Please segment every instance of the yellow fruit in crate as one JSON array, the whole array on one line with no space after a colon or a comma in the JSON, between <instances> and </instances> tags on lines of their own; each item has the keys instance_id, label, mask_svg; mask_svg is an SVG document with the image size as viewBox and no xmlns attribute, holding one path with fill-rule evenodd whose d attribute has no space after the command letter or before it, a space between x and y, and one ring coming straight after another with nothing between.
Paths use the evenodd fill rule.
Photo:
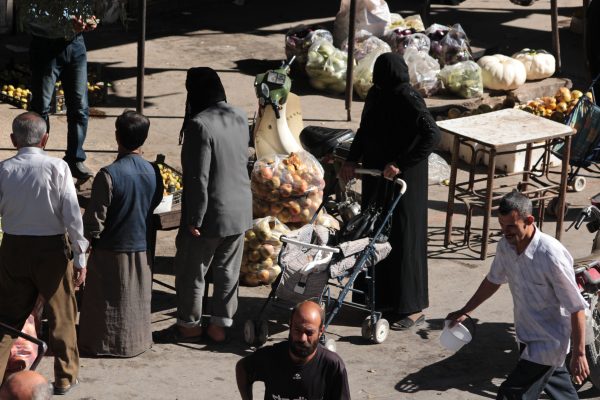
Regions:
<instances>
[{"instance_id":1,"label":"yellow fruit in crate","mask_svg":"<svg viewBox=\"0 0 600 400\"><path fill-rule=\"evenodd\" d=\"M2 87L2 91L7 91L8 87L8 85L3 85Z\"/></svg>"},{"instance_id":2,"label":"yellow fruit in crate","mask_svg":"<svg viewBox=\"0 0 600 400\"><path fill-rule=\"evenodd\" d=\"M592 92L586 92L585 95L586 96L592 101L594 100L593 97L593 96Z\"/></svg>"},{"instance_id":3,"label":"yellow fruit in crate","mask_svg":"<svg viewBox=\"0 0 600 400\"><path fill-rule=\"evenodd\" d=\"M563 113L567 111L568 107L567 103L563 101L560 102L556 104L556 110Z\"/></svg>"},{"instance_id":4,"label":"yellow fruit in crate","mask_svg":"<svg viewBox=\"0 0 600 400\"><path fill-rule=\"evenodd\" d=\"M581 91L577 90L573 90L572 92L571 90L571 95L572 99L578 99L583 96L583 93Z\"/></svg>"},{"instance_id":5,"label":"yellow fruit in crate","mask_svg":"<svg viewBox=\"0 0 600 400\"><path fill-rule=\"evenodd\" d=\"M8 90L10 91L14 91L15 89L16 88L12 85L8 85Z\"/></svg>"},{"instance_id":6,"label":"yellow fruit in crate","mask_svg":"<svg viewBox=\"0 0 600 400\"><path fill-rule=\"evenodd\" d=\"M64 91L62 89L58 91L59 96L60 95L64 95Z\"/></svg>"},{"instance_id":7,"label":"yellow fruit in crate","mask_svg":"<svg viewBox=\"0 0 600 400\"><path fill-rule=\"evenodd\" d=\"M559 88L555 95L556 98L564 101L567 102L571 101L571 93L569 89L565 87L560 87L562 88Z\"/></svg>"}]
</instances>

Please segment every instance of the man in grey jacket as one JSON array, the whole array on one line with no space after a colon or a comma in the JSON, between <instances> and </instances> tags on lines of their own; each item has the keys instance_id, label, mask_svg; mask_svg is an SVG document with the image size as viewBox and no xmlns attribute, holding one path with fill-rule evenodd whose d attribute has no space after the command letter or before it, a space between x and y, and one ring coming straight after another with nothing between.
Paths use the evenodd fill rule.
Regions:
<instances>
[{"instance_id":1,"label":"man in grey jacket","mask_svg":"<svg viewBox=\"0 0 600 400\"><path fill-rule=\"evenodd\" d=\"M191 68L187 73L186 87L188 94L186 108L186 117L182 129L183 143L181 157L183 177L182 217L176 241L177 250L175 259L177 302L177 324L168 330L167 341L194 342L202 340L203 332L212 342L222 342L226 339L225 328L231 327L237 307L237 298L239 271L242 257L244 232L251 227L252 219L250 183L247 172L248 125L245 113L227 103L224 89L216 72L210 68ZM211 304L213 313L205 333L201 323L205 277L209 266L212 270L214 287ZM165 335L158 335L157 341L165 340Z\"/></svg>"}]
</instances>

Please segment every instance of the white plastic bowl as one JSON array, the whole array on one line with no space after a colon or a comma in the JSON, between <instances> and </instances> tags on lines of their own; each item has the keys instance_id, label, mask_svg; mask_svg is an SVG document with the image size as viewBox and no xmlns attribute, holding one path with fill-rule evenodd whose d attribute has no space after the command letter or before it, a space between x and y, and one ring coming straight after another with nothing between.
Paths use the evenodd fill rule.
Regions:
<instances>
[{"instance_id":1,"label":"white plastic bowl","mask_svg":"<svg viewBox=\"0 0 600 400\"><path fill-rule=\"evenodd\" d=\"M449 350L453 351L457 351L472 340L472 336L468 329L464 325L460 323L451 328L449 327L450 323L450 320L444 320L444 328L440 337L440 342L442 346Z\"/></svg>"}]
</instances>

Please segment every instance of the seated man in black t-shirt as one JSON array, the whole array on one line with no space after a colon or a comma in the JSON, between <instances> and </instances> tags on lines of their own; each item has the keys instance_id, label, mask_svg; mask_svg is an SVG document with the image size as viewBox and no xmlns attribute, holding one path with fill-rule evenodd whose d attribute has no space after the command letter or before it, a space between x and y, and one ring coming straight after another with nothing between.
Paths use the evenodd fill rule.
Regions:
<instances>
[{"instance_id":1,"label":"seated man in black t-shirt","mask_svg":"<svg viewBox=\"0 0 600 400\"><path fill-rule=\"evenodd\" d=\"M324 329L324 313L319 305L311 301L305 301L295 306L291 315L289 340L267 347L259 349L254 353L240 360L236 366L237 384L243 400L252 399L252 386L255 381L262 381L265 385L265 400L343 400L350 399L348 381L345 366L342 360L337 354L326 349L318 343Z\"/></svg>"}]
</instances>

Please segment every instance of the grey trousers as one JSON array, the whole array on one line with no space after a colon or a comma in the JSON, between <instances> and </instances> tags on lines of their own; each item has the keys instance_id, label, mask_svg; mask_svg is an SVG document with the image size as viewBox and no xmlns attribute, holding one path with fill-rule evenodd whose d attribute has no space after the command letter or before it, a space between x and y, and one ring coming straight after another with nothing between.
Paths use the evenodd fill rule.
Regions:
<instances>
[{"instance_id":1,"label":"grey trousers","mask_svg":"<svg viewBox=\"0 0 600 400\"><path fill-rule=\"evenodd\" d=\"M182 228L178 233L176 240L175 272L176 276L175 284L177 295L177 324L184 327L196 327L201 325L202 309L202 302L205 289L205 276L209 268L212 267L213 284L211 324L223 327L230 327L233 323L233 317L238 307L238 294L239 274L243 250L243 233L236 235L221 238L203 237L194 237L187 230Z\"/></svg>"},{"instance_id":2,"label":"grey trousers","mask_svg":"<svg viewBox=\"0 0 600 400\"><path fill-rule=\"evenodd\" d=\"M579 398L570 378L570 374L565 366L559 367L554 367L542 365L526 360L521 359L515 368L501 385L496 400L536 400L540 398L540 393L545 392L552 400L576 400Z\"/></svg>"}]
</instances>

